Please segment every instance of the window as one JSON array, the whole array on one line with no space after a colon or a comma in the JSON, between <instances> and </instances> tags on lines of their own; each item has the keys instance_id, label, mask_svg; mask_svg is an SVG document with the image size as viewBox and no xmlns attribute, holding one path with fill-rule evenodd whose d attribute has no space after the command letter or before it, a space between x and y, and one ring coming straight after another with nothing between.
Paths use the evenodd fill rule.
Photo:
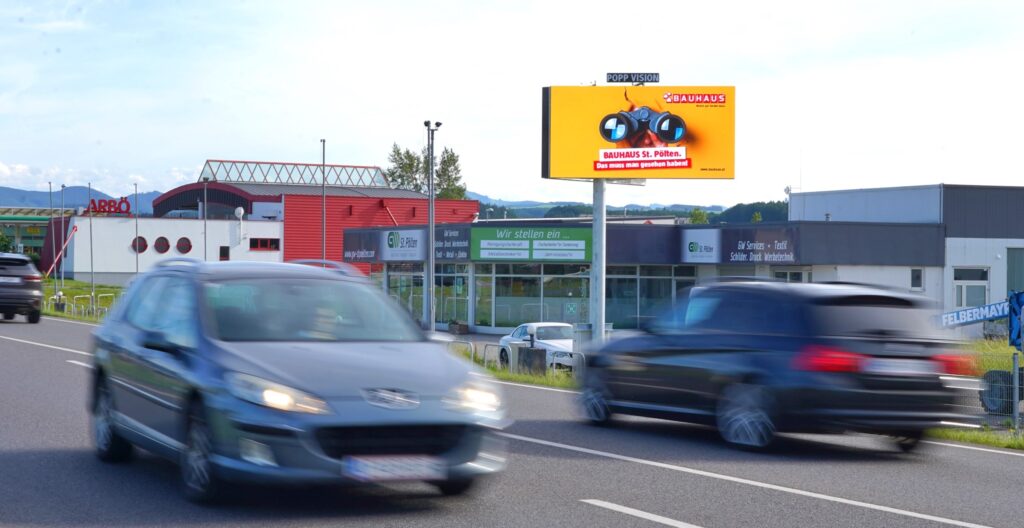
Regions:
<instances>
[{"instance_id":1,"label":"window","mask_svg":"<svg viewBox=\"0 0 1024 528\"><path fill-rule=\"evenodd\" d=\"M148 244L145 238L141 236L134 238L131 246L133 251L140 254L145 252L148 248Z\"/></svg>"},{"instance_id":2,"label":"window","mask_svg":"<svg viewBox=\"0 0 1024 528\"><path fill-rule=\"evenodd\" d=\"M189 281L178 278L169 278L159 295L163 302L160 308L160 316L153 321L153 329L163 333L169 342L185 348L194 348L196 345L198 329L196 322L196 304L195 293L192 285Z\"/></svg>"},{"instance_id":3,"label":"window","mask_svg":"<svg viewBox=\"0 0 1024 528\"><path fill-rule=\"evenodd\" d=\"M640 275L650 277L672 277L672 268L669 266L640 266Z\"/></svg>"},{"instance_id":4,"label":"window","mask_svg":"<svg viewBox=\"0 0 1024 528\"><path fill-rule=\"evenodd\" d=\"M923 269L918 268L914 268L910 270L910 286L912 290L923 290Z\"/></svg>"},{"instance_id":5,"label":"window","mask_svg":"<svg viewBox=\"0 0 1024 528\"><path fill-rule=\"evenodd\" d=\"M192 245L190 241L187 237L182 237L177 240L176 247L179 253L186 254L190 252L192 248Z\"/></svg>"},{"instance_id":6,"label":"window","mask_svg":"<svg viewBox=\"0 0 1024 528\"><path fill-rule=\"evenodd\" d=\"M155 321L162 312L163 308L162 289L168 278L159 276L150 278L140 285L138 291L133 295L131 303L126 312L125 318L128 323L142 330L155 330Z\"/></svg>"},{"instance_id":7,"label":"window","mask_svg":"<svg viewBox=\"0 0 1024 528\"><path fill-rule=\"evenodd\" d=\"M219 246L219 261L226 261L230 260L230 246Z\"/></svg>"},{"instance_id":8,"label":"window","mask_svg":"<svg viewBox=\"0 0 1024 528\"><path fill-rule=\"evenodd\" d=\"M954 268L954 281L988 281L988 270L983 268Z\"/></svg>"},{"instance_id":9,"label":"window","mask_svg":"<svg viewBox=\"0 0 1024 528\"><path fill-rule=\"evenodd\" d=\"M167 238L162 236L157 238L154 244L154 248L158 253L163 254L169 250L170 246L169 242Z\"/></svg>"},{"instance_id":10,"label":"window","mask_svg":"<svg viewBox=\"0 0 1024 528\"><path fill-rule=\"evenodd\" d=\"M276 238L250 238L250 251L280 251L280 240Z\"/></svg>"},{"instance_id":11,"label":"window","mask_svg":"<svg viewBox=\"0 0 1024 528\"><path fill-rule=\"evenodd\" d=\"M696 277L696 266L675 266L674 273L676 277Z\"/></svg>"}]
</instances>

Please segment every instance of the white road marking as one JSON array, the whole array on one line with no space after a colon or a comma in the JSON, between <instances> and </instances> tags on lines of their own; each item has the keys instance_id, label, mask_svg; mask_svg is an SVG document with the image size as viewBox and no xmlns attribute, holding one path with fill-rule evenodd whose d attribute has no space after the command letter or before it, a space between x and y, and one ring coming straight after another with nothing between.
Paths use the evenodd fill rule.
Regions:
<instances>
[{"instance_id":1,"label":"white road marking","mask_svg":"<svg viewBox=\"0 0 1024 528\"><path fill-rule=\"evenodd\" d=\"M582 502L621 513L669 526L676 528L700 528L699 526L679 521L665 517L620 505L600 500L590 499L585 499L580 501Z\"/></svg>"},{"instance_id":2,"label":"white road marking","mask_svg":"<svg viewBox=\"0 0 1024 528\"><path fill-rule=\"evenodd\" d=\"M579 392L571 390L540 386L531 385L497 380L491 380L494 382L499 384L533 389L542 390L553 392L565 393L572 394L579 394Z\"/></svg>"},{"instance_id":3,"label":"white road marking","mask_svg":"<svg viewBox=\"0 0 1024 528\"><path fill-rule=\"evenodd\" d=\"M511 439L596 456L654 467L765 489L868 509L955 526L966 528L991 528L986 526L932 515L920 513L849 499L737 477L676 465L648 460L607 452L507 433L498 433L502 436Z\"/></svg>"},{"instance_id":4,"label":"white road marking","mask_svg":"<svg viewBox=\"0 0 1024 528\"><path fill-rule=\"evenodd\" d=\"M925 440L924 443L941 446L955 448L998 454L1021 457L1024 457L1024 453L1018 453L1001 450L977 447L972 446Z\"/></svg>"},{"instance_id":5,"label":"white road marking","mask_svg":"<svg viewBox=\"0 0 1024 528\"><path fill-rule=\"evenodd\" d=\"M66 362L72 364L76 365L90 369L94 369L93 365L73 360L66 360Z\"/></svg>"},{"instance_id":6,"label":"white road marking","mask_svg":"<svg viewBox=\"0 0 1024 528\"><path fill-rule=\"evenodd\" d=\"M84 326L98 327L101 325L72 320L59 317L45 316L44 319L51 321L56 321Z\"/></svg>"},{"instance_id":7,"label":"white road marking","mask_svg":"<svg viewBox=\"0 0 1024 528\"><path fill-rule=\"evenodd\" d=\"M37 346L72 353L91 357L93 354L86 352L63 347L41 343L4 336L0 336L0 339L3 339L15 342Z\"/></svg>"}]
</instances>

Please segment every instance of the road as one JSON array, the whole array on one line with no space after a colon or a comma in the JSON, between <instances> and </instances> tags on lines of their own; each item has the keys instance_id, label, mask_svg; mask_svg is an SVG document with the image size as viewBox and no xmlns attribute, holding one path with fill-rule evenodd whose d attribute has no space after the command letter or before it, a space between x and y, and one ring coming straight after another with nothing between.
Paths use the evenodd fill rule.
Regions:
<instances>
[{"instance_id":1,"label":"road","mask_svg":"<svg viewBox=\"0 0 1024 528\"><path fill-rule=\"evenodd\" d=\"M1019 487L1024 469L1024 455L1015 452L931 443L915 454L901 455L882 439L866 436L794 436L784 438L777 449L764 455L725 448L710 429L656 420L624 419L612 428L594 428L578 421L571 392L505 384L505 391L515 423L508 431L510 469L468 497L442 498L426 485L411 484L365 489L244 489L226 504L210 507L191 505L179 495L174 465L143 452L127 465L110 466L97 461L91 449L85 400L88 377L90 326L51 319L32 326L19 321L0 323L0 526L324 526L567 527L785 527L806 526L859 527L1024 526L1024 495Z\"/></svg>"}]
</instances>

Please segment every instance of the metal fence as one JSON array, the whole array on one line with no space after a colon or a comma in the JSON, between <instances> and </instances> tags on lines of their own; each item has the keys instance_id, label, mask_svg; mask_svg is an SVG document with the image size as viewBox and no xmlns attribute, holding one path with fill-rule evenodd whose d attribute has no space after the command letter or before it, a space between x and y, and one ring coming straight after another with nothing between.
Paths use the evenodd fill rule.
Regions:
<instances>
[{"instance_id":1,"label":"metal fence","mask_svg":"<svg viewBox=\"0 0 1024 528\"><path fill-rule=\"evenodd\" d=\"M966 412L974 411L984 416L984 421L990 425L1016 428L1020 421L1020 403L1024 394L1024 379L1020 366L1020 354L1015 352L1011 354L1000 352L981 352L976 355L980 377L980 385L976 391L964 391L959 403ZM1014 371L1017 375L1013 376Z\"/></svg>"},{"instance_id":2,"label":"metal fence","mask_svg":"<svg viewBox=\"0 0 1024 528\"><path fill-rule=\"evenodd\" d=\"M474 354L471 359L482 366L515 374L523 372L520 359L520 350L528 346L527 342L515 342L506 346L490 343L485 343L479 356ZM545 353L551 356L549 361L545 360L545 374L551 375L563 373L571 375L575 378L581 379L586 367L586 355L581 352L574 352L559 351Z\"/></svg>"}]
</instances>

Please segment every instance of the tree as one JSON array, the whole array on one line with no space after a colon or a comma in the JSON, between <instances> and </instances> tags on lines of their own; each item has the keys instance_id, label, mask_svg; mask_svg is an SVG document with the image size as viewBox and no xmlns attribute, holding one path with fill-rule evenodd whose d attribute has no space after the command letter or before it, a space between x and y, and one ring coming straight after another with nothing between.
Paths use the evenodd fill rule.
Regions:
<instances>
[{"instance_id":1,"label":"tree","mask_svg":"<svg viewBox=\"0 0 1024 528\"><path fill-rule=\"evenodd\" d=\"M407 149L401 149L397 144L393 144L393 148L388 158L390 165L385 174L391 186L395 188L407 189L423 193L425 185L423 158Z\"/></svg>"},{"instance_id":2,"label":"tree","mask_svg":"<svg viewBox=\"0 0 1024 528\"><path fill-rule=\"evenodd\" d=\"M762 216L760 211L755 211L752 216L751 219L751 223L758 223L762 222Z\"/></svg>"},{"instance_id":3,"label":"tree","mask_svg":"<svg viewBox=\"0 0 1024 528\"><path fill-rule=\"evenodd\" d=\"M4 234L5 233L0 232L0 252L11 252L13 249L13 245L11 239Z\"/></svg>"},{"instance_id":4,"label":"tree","mask_svg":"<svg viewBox=\"0 0 1024 528\"><path fill-rule=\"evenodd\" d=\"M544 214L544 218L569 218L585 216L589 216L593 214L593 209L591 205L577 204L572 204L568 205L559 205L551 208Z\"/></svg>"},{"instance_id":5,"label":"tree","mask_svg":"<svg viewBox=\"0 0 1024 528\"><path fill-rule=\"evenodd\" d=\"M689 219L691 224L708 224L709 222L708 217L706 212L698 208L695 208L690 211Z\"/></svg>"},{"instance_id":6,"label":"tree","mask_svg":"<svg viewBox=\"0 0 1024 528\"><path fill-rule=\"evenodd\" d=\"M461 181L461 169L459 163L459 157L452 149L445 147L442 152L436 172L436 192L438 198L443 199L463 200L466 196L466 187Z\"/></svg>"}]
</instances>

